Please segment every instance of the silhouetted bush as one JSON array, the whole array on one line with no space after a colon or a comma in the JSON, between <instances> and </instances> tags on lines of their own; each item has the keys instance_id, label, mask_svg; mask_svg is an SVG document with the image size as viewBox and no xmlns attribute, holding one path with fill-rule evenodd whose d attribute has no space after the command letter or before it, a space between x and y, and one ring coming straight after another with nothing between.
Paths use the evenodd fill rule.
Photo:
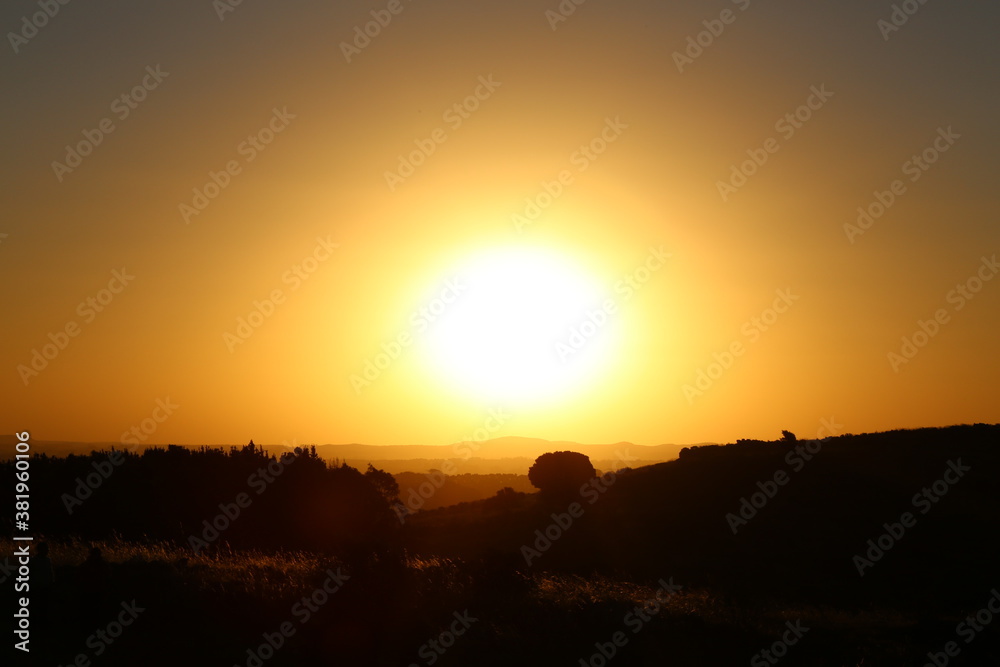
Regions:
<instances>
[{"instance_id":1,"label":"silhouetted bush","mask_svg":"<svg viewBox=\"0 0 1000 667\"><path fill-rule=\"evenodd\" d=\"M226 543L236 546L311 548L339 551L355 549L383 549L394 541L399 527L388 502L395 484L392 476L377 470L366 475L346 465L330 466L311 450L299 449L276 456L251 443L239 449L173 447L148 449L141 455L115 450L61 458L37 456L32 459L33 487L32 519L50 535L69 535L101 540L115 534L129 538L167 539L196 548L214 549ZM14 462L0 463L0 473L13 478ZM0 508L0 521L9 508Z\"/></svg>"},{"instance_id":2,"label":"silhouetted bush","mask_svg":"<svg viewBox=\"0 0 1000 667\"><path fill-rule=\"evenodd\" d=\"M551 498L562 498L573 497L578 494L581 486L596 476L596 472L588 457L581 453L565 451L544 454L538 457L528 472L529 481L545 496Z\"/></svg>"}]
</instances>

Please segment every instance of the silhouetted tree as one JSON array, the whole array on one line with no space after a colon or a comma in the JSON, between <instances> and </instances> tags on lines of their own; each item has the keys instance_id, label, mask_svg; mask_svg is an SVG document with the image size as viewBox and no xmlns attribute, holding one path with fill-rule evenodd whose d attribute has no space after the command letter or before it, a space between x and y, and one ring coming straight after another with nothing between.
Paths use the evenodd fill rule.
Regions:
<instances>
[{"instance_id":1,"label":"silhouetted tree","mask_svg":"<svg viewBox=\"0 0 1000 667\"><path fill-rule=\"evenodd\" d=\"M528 472L529 481L545 496L562 498L576 496L581 486L596 476L596 472L588 457L581 453L566 451L542 454L537 459Z\"/></svg>"},{"instance_id":2,"label":"silhouetted tree","mask_svg":"<svg viewBox=\"0 0 1000 667\"><path fill-rule=\"evenodd\" d=\"M369 462L365 477L369 482L390 505L398 502L399 492L399 487L397 482L393 475L375 467Z\"/></svg>"}]
</instances>

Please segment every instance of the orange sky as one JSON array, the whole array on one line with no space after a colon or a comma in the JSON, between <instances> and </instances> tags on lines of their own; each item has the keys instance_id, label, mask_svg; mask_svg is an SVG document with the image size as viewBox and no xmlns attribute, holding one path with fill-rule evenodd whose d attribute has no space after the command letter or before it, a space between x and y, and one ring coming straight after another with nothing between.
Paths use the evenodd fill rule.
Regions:
<instances>
[{"instance_id":1,"label":"orange sky","mask_svg":"<svg viewBox=\"0 0 1000 667\"><path fill-rule=\"evenodd\" d=\"M247 1L219 17L209 1L150 8L122 2L65 5L28 39L9 41L0 65L9 92L4 105L0 271L3 281L2 428L52 440L113 441L146 419L148 442L448 444L489 425L489 433L594 442L679 443L777 437L783 428L811 438L827 417L853 432L1000 419L995 393L1000 296L995 171L997 98L996 7L967 2L928 4L891 31L892 3L684 2L668 9L651 2L587 2L561 22L557 3L400 2L277 5ZM544 304L517 316L521 297L499 309L487 301L488 281L448 305L441 322L493 321L480 339L419 317L455 278L493 253L511 275L534 275L525 293ZM594 363L535 362L503 346L522 334L551 352L571 335L533 328L555 312L580 324L609 298L616 309L583 348ZM351 380L402 334L408 342L368 385ZM37 5L19 1L0 10L5 31L21 32ZM386 23L364 47L354 28L380 18ZM563 281L580 286L579 303L555 288ZM874 214L859 226L859 206ZM260 325L240 330L240 317Z\"/></svg>"}]
</instances>

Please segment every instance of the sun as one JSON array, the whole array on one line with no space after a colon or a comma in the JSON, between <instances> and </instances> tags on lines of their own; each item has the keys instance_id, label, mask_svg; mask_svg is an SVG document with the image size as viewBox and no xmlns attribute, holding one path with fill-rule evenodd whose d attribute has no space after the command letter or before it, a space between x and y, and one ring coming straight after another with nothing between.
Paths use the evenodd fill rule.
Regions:
<instances>
[{"instance_id":1,"label":"sun","mask_svg":"<svg viewBox=\"0 0 1000 667\"><path fill-rule=\"evenodd\" d=\"M442 280L452 282L451 302L443 305L426 333L426 362L435 378L450 385L466 396L506 404L525 402L539 403L565 398L593 386L611 360L619 325L605 286L565 256L548 248L513 247L484 251L469 257Z\"/></svg>"}]
</instances>

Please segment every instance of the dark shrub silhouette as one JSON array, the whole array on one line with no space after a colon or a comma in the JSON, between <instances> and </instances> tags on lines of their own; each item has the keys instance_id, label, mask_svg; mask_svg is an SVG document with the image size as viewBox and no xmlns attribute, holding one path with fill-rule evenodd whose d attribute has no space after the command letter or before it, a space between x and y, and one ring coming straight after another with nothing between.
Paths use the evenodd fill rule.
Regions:
<instances>
[{"instance_id":1,"label":"dark shrub silhouette","mask_svg":"<svg viewBox=\"0 0 1000 667\"><path fill-rule=\"evenodd\" d=\"M574 496L578 494L581 486L596 476L596 472L588 457L581 453L566 451L543 454L538 457L528 472L529 481L546 497L565 498Z\"/></svg>"},{"instance_id":2,"label":"dark shrub silhouette","mask_svg":"<svg viewBox=\"0 0 1000 667\"><path fill-rule=\"evenodd\" d=\"M399 487L397 481L393 475L375 467L370 462L364 476L375 489L376 489L386 502L393 504L399 501Z\"/></svg>"},{"instance_id":3,"label":"dark shrub silhouette","mask_svg":"<svg viewBox=\"0 0 1000 667\"><path fill-rule=\"evenodd\" d=\"M336 552L379 549L394 540L398 524L385 497L393 492L380 470L368 475L346 465L331 465L317 456L314 449L295 448L294 452L282 451L277 456L252 443L240 448L150 448L140 455L125 451L93 452L89 455L58 458L41 455L34 458L31 469L38 472L37 501L32 507L32 516L52 534L71 535L92 540L108 539L113 533L127 539L166 539L209 553L225 544L240 548L273 548L318 549ZM0 464L1 473L13 476L13 461Z\"/></svg>"}]
</instances>

